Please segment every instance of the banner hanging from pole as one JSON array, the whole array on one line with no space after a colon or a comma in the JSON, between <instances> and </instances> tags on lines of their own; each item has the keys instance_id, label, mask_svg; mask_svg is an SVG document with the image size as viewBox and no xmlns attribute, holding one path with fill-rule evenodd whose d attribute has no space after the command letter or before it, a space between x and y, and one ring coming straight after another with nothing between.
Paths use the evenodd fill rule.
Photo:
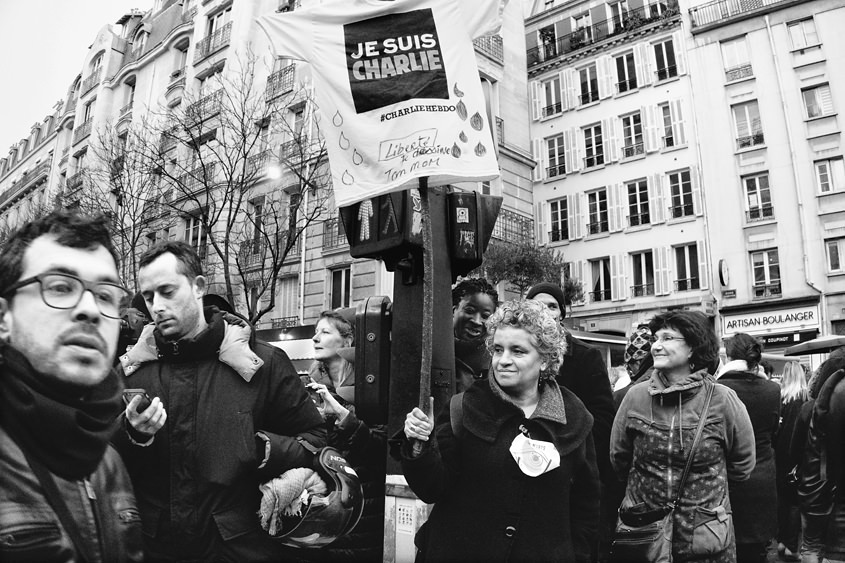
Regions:
<instances>
[{"instance_id":1,"label":"banner hanging from pole","mask_svg":"<svg viewBox=\"0 0 845 563\"><path fill-rule=\"evenodd\" d=\"M321 115L320 128L327 144L336 205L342 207L393 191L417 186L418 178L427 177L429 187L457 182L491 180L499 175L496 153L475 57L472 39L499 31L505 0L332 0L290 12L263 16L256 21L267 34L276 54L306 61L313 66L316 101Z\"/></svg>"}]
</instances>

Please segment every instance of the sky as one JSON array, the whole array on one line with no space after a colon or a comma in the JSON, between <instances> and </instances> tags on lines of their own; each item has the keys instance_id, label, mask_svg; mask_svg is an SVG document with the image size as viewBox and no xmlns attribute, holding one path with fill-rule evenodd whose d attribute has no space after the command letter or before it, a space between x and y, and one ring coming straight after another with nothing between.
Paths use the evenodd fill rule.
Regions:
<instances>
[{"instance_id":1,"label":"sky","mask_svg":"<svg viewBox=\"0 0 845 563\"><path fill-rule=\"evenodd\" d=\"M45 116L51 113L55 103L66 96L67 90L76 75L81 72L88 49L102 27L114 23L132 7L146 12L152 5L152 0L0 0L0 74L3 86L0 90L0 157L6 156L11 145L28 136L33 123L42 121Z\"/></svg>"}]
</instances>

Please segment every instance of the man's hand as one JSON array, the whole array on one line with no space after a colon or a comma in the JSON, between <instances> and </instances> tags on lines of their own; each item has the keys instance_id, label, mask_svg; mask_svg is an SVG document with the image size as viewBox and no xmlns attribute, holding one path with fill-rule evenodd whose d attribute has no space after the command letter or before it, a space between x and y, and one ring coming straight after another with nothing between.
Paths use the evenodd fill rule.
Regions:
<instances>
[{"instance_id":1,"label":"man's hand","mask_svg":"<svg viewBox=\"0 0 845 563\"><path fill-rule=\"evenodd\" d=\"M127 406L125 410L125 414L126 418L133 430L141 434L152 437L162 428L166 421L167 417L166 411L159 397L155 397L147 408L140 413L136 412L136 408L143 398L140 396L135 396Z\"/></svg>"}]
</instances>

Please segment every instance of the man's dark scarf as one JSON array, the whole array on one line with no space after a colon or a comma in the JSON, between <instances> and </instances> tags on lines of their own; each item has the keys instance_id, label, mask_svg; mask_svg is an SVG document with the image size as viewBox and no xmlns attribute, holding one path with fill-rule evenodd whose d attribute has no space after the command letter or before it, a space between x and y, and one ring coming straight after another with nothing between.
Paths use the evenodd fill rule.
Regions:
<instances>
[{"instance_id":1,"label":"man's dark scarf","mask_svg":"<svg viewBox=\"0 0 845 563\"><path fill-rule=\"evenodd\" d=\"M93 473L102 459L122 409L121 393L122 387L113 369L103 382L93 387L84 387L59 381L37 373L22 354L7 344L0 344L0 424L20 447L27 452L54 474L69 480L83 479Z\"/></svg>"}]
</instances>

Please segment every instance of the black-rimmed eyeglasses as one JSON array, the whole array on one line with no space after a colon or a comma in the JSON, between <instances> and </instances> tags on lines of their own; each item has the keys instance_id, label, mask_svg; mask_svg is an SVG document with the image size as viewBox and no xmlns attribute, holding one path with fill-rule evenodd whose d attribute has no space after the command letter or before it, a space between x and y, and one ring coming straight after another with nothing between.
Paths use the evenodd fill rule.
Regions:
<instances>
[{"instance_id":1,"label":"black-rimmed eyeglasses","mask_svg":"<svg viewBox=\"0 0 845 563\"><path fill-rule=\"evenodd\" d=\"M94 282L82 279L69 274L59 273L44 273L19 281L8 288L2 295L8 296L25 286L38 282L42 299L47 306L57 309L71 309L79 305L85 291L90 291L94 297L101 315L118 320L127 306L132 296L131 292L122 286L108 282Z\"/></svg>"}]
</instances>

